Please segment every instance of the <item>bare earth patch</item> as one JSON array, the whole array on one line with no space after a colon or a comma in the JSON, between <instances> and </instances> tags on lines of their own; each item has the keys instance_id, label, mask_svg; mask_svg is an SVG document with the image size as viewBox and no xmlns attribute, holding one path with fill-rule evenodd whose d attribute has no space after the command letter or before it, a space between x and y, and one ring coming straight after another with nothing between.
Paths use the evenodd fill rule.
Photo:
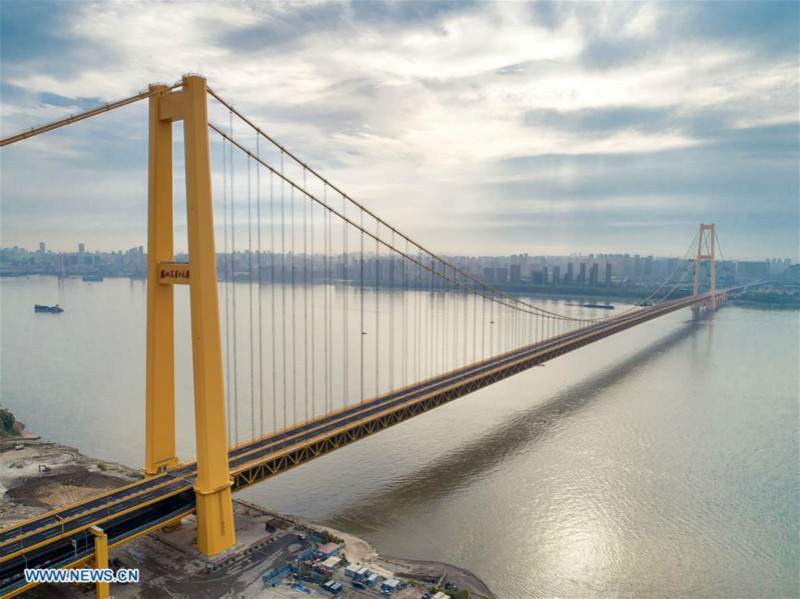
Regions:
<instances>
[{"instance_id":1,"label":"bare earth patch","mask_svg":"<svg viewBox=\"0 0 800 599\"><path fill-rule=\"evenodd\" d=\"M56 473L47 476L25 479L7 491L7 495L13 502L25 504L29 506L50 509L76 502L110 489L124 485L128 481L98 472L90 472L85 466L70 466L61 469Z\"/></svg>"}]
</instances>

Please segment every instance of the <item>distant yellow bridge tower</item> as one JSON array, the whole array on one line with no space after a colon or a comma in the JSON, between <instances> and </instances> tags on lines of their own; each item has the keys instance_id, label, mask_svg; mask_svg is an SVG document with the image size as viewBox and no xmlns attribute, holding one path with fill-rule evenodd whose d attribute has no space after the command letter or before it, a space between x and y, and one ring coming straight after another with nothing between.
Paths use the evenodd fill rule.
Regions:
<instances>
[{"instance_id":1,"label":"distant yellow bridge tower","mask_svg":"<svg viewBox=\"0 0 800 599\"><path fill-rule=\"evenodd\" d=\"M174 381L174 321L173 284L189 284L190 296L197 459L196 502L198 548L206 555L213 555L230 547L235 543L225 406L212 200L206 79L200 75L184 76L182 88L170 92L166 86L151 86L151 90L164 89L164 93L150 97L149 139L148 258L146 391L146 442L145 473L153 476L176 464ZM182 120L184 128L185 164L189 261L185 264L174 262L173 229L173 122Z\"/></svg>"},{"instance_id":2,"label":"distant yellow bridge tower","mask_svg":"<svg viewBox=\"0 0 800 599\"><path fill-rule=\"evenodd\" d=\"M707 305L707 309L716 310L716 299L715 295L716 289L715 246L716 239L715 224L701 224L698 237L698 247L695 262L693 291L693 295L698 296L699 288L700 269L702 260L709 260L710 264L710 293ZM699 303L693 307L693 310L699 310ZM703 255L704 247L708 253Z\"/></svg>"}]
</instances>

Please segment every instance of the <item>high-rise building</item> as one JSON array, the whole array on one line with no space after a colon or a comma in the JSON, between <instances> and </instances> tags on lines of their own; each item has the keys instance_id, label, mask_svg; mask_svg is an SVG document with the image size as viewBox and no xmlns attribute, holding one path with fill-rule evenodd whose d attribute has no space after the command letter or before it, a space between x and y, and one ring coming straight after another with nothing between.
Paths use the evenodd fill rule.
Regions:
<instances>
[{"instance_id":1,"label":"high-rise building","mask_svg":"<svg viewBox=\"0 0 800 599\"><path fill-rule=\"evenodd\" d=\"M612 277L612 266L611 262L607 262L605 268L605 287L611 287Z\"/></svg>"},{"instance_id":2,"label":"high-rise building","mask_svg":"<svg viewBox=\"0 0 800 599\"><path fill-rule=\"evenodd\" d=\"M593 263L590 269L589 282L589 287L598 287L598 263Z\"/></svg>"},{"instance_id":3,"label":"high-rise building","mask_svg":"<svg viewBox=\"0 0 800 599\"><path fill-rule=\"evenodd\" d=\"M512 283L521 283L521 266L518 264L512 264L510 267L510 278Z\"/></svg>"},{"instance_id":4,"label":"high-rise building","mask_svg":"<svg viewBox=\"0 0 800 599\"><path fill-rule=\"evenodd\" d=\"M39 242L39 252L43 254L45 253L46 249L45 242Z\"/></svg>"},{"instance_id":5,"label":"high-rise building","mask_svg":"<svg viewBox=\"0 0 800 599\"><path fill-rule=\"evenodd\" d=\"M586 263L581 261L579 268L579 272L577 285L582 287L586 285Z\"/></svg>"},{"instance_id":6,"label":"high-rise building","mask_svg":"<svg viewBox=\"0 0 800 599\"><path fill-rule=\"evenodd\" d=\"M558 266L554 266L553 268L552 285L555 286L559 285L560 281L560 267Z\"/></svg>"},{"instance_id":7,"label":"high-rise building","mask_svg":"<svg viewBox=\"0 0 800 599\"><path fill-rule=\"evenodd\" d=\"M738 261L737 266L737 278L746 279L766 279L769 275L769 264L765 261Z\"/></svg>"},{"instance_id":8,"label":"high-rise building","mask_svg":"<svg viewBox=\"0 0 800 599\"><path fill-rule=\"evenodd\" d=\"M78 253L80 254L84 254L85 252L85 247L84 243L79 243L78 248Z\"/></svg>"},{"instance_id":9,"label":"high-rise building","mask_svg":"<svg viewBox=\"0 0 800 599\"><path fill-rule=\"evenodd\" d=\"M574 263L570 262L567 265L567 271L565 275L565 281L564 281L567 286L571 286L573 282L573 264Z\"/></svg>"}]
</instances>

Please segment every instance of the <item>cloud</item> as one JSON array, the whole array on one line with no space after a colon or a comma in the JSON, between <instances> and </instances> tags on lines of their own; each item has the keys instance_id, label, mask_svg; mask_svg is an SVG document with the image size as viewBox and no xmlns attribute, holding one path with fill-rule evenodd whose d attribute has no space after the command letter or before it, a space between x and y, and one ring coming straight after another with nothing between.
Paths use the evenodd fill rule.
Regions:
<instances>
[{"instance_id":1,"label":"cloud","mask_svg":"<svg viewBox=\"0 0 800 599\"><path fill-rule=\"evenodd\" d=\"M602 250L627 222L642 223L642 233L629 240L662 244L651 251L669 254L673 240L694 234L684 223L701 218L737 223L726 246L742 248L743 255L797 255L797 233L786 227L766 234L767 213L797 223L798 7L792 3L421 3L294 3L131 2L125 3L10 3L2 12L3 135L137 91L153 81L173 81L184 72L204 72L212 87L277 138L387 220L441 252L473 252L478 238L485 251L544 252L568 239L576 251ZM106 197L109 204L124 206L131 233L117 234L96 244L115 247L122 235L128 245L139 245L147 204L127 174L115 190L114 175L121 171L146 182L146 112L143 106L3 151L3 239L29 245L40 238L75 245L56 218L42 217L29 232L9 224L26 212L25 202L69 181L67 196ZM226 125L228 115L212 102L211 118ZM70 218L100 218L80 204ZM586 210L592 213L592 227L584 227ZM441 223L445 234L421 223ZM540 234L525 237L525 227Z\"/></svg>"}]
</instances>

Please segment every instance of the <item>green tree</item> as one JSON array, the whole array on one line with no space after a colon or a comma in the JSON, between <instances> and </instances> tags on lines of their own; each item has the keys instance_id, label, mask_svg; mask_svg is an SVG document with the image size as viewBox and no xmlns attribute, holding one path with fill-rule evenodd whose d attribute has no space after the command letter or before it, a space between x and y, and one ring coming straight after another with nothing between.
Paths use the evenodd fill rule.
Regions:
<instances>
[{"instance_id":1,"label":"green tree","mask_svg":"<svg viewBox=\"0 0 800 599\"><path fill-rule=\"evenodd\" d=\"M2 426L2 431L9 433L13 432L15 428L16 420L14 414L8 410L0 408L0 426Z\"/></svg>"}]
</instances>

